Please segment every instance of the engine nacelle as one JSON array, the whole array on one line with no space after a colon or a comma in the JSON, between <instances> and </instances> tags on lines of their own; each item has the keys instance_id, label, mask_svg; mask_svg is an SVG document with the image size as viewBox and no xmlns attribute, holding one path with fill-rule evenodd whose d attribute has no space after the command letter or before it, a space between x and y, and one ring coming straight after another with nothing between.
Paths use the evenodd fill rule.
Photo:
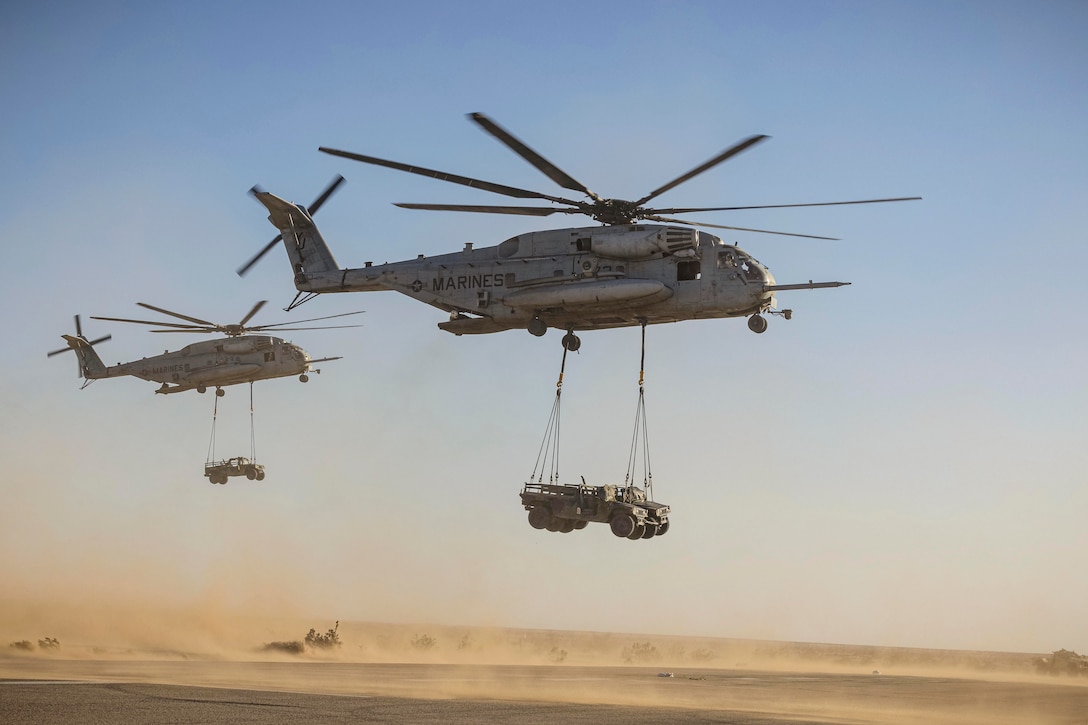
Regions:
<instances>
[{"instance_id":1,"label":"engine nacelle","mask_svg":"<svg viewBox=\"0 0 1088 725\"><path fill-rule=\"evenodd\" d=\"M686 249L694 250L697 244L696 231L690 228L676 227L630 225L626 226L603 227L600 231L595 230L590 238L588 251L604 257L633 260L650 258L660 254L673 254Z\"/></svg>"}]
</instances>

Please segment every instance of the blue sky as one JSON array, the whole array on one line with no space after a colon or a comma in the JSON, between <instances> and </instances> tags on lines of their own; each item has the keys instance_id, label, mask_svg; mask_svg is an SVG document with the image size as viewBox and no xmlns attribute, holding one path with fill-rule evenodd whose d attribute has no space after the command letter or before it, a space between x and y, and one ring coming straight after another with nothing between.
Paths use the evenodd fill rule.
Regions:
<instances>
[{"instance_id":1,"label":"blue sky","mask_svg":"<svg viewBox=\"0 0 1088 725\"><path fill-rule=\"evenodd\" d=\"M1088 401L1085 270L1088 266L1087 9L1083 3L612 2L504 3L102 3L12 7L0 32L0 87L6 102L0 146L0 231L6 243L1 401L0 570L14 599L118 598L196 607L268 607L334 618L653 632L895 645L1037 651L1088 647L1085 601ZM647 397L657 497L675 507L670 535L634 546L597 527L563 537L530 530L516 500L544 432L559 362L558 335L453 337L436 329L444 314L392 293L327 296L291 314L278 312L295 294L281 249L240 280L232 271L276 233L245 191L253 184L305 204L338 172L349 180L317 218L339 261L349 267L497 243L522 231L560 226L563 220L405 211L391 202L504 203L485 193L318 154L323 144L554 194L554 184L463 118L482 110L573 176L607 197L637 198L752 133L772 139L660 197L661 204L713 206L923 195L916 203L706 214L706 221L841 237L835 243L751 234L726 235L770 267L780 283L841 278L851 287L779 296L796 314L757 338L739 321L700 321L649 330ZM365 328L295 334L313 355L345 355L305 386L285 379L256 387L257 452L270 474L261 485L211 486L200 476L210 437L210 396L153 396L153 383L103 380L80 392L71 360L45 359L80 312L88 335L114 334L101 351L108 363L156 353L163 342L134 327L87 320L87 315L136 316L137 300L223 322L239 319L259 298L272 301L257 320L268 322L365 309ZM623 476L637 392L638 331L591 332L568 365L563 423L563 474L602 483ZM248 449L248 397L237 387L221 403L218 448Z\"/></svg>"}]
</instances>

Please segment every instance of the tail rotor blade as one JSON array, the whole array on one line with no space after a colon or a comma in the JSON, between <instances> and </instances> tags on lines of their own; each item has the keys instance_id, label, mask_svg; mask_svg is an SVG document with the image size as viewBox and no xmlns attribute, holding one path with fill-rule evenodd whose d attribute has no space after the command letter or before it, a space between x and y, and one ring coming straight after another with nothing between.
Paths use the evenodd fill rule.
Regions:
<instances>
[{"instance_id":1,"label":"tail rotor blade","mask_svg":"<svg viewBox=\"0 0 1088 725\"><path fill-rule=\"evenodd\" d=\"M311 216L317 212L321 207L345 180L342 175L338 175L323 192L307 209L308 212Z\"/></svg>"},{"instance_id":2,"label":"tail rotor blade","mask_svg":"<svg viewBox=\"0 0 1088 725\"><path fill-rule=\"evenodd\" d=\"M278 234L260 251L245 264L236 270L237 276L245 276L248 271L252 267L279 242L280 242L283 236Z\"/></svg>"},{"instance_id":3,"label":"tail rotor blade","mask_svg":"<svg viewBox=\"0 0 1088 725\"><path fill-rule=\"evenodd\" d=\"M74 316L76 332L77 332L77 337L82 337L82 333L80 316L78 314Z\"/></svg>"},{"instance_id":4,"label":"tail rotor blade","mask_svg":"<svg viewBox=\"0 0 1088 725\"><path fill-rule=\"evenodd\" d=\"M110 340L112 337L111 333L92 341L88 343L90 346L93 346L106 341Z\"/></svg>"},{"instance_id":5,"label":"tail rotor blade","mask_svg":"<svg viewBox=\"0 0 1088 725\"><path fill-rule=\"evenodd\" d=\"M63 353L73 348L66 347L55 350L47 353L47 357L51 357Z\"/></svg>"}]
</instances>

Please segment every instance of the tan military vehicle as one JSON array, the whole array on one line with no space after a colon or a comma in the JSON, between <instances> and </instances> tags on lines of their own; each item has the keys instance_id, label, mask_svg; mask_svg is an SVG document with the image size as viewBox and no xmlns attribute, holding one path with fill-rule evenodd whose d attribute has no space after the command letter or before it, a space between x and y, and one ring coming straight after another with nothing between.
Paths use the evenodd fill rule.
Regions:
<instances>
[{"instance_id":1,"label":"tan military vehicle","mask_svg":"<svg viewBox=\"0 0 1088 725\"><path fill-rule=\"evenodd\" d=\"M244 476L250 480L263 480L265 476L263 465L258 464L245 457L235 457L230 459L206 463L204 475L214 484L226 484L229 477Z\"/></svg>"},{"instance_id":2,"label":"tan military vehicle","mask_svg":"<svg viewBox=\"0 0 1088 725\"><path fill-rule=\"evenodd\" d=\"M521 493L522 504L528 512L529 523L533 528L565 533L584 528L591 522L608 523L614 535L632 540L649 538L666 533L669 528L669 506L648 500L644 490L633 486L622 487L613 485L592 486L584 484L560 484L526 483Z\"/></svg>"}]
</instances>

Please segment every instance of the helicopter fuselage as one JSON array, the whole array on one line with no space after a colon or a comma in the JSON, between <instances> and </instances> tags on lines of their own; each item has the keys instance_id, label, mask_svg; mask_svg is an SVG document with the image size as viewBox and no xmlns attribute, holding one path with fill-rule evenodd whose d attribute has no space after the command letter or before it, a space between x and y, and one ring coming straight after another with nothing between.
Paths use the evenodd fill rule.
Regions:
<instances>
[{"instance_id":1,"label":"helicopter fuselage","mask_svg":"<svg viewBox=\"0 0 1088 725\"><path fill-rule=\"evenodd\" d=\"M536 319L553 328L587 330L698 319L749 316L775 306L774 278L768 269L738 247L723 243L718 237L691 228L650 224L632 224L539 231L517 235L496 246L475 248L470 243L460 252L352 269L325 269L312 273L307 270L305 246L287 242L301 252L294 282L299 291L320 293L394 290L450 313L452 318L438 327L456 334L487 333L528 327Z\"/></svg>"},{"instance_id":2,"label":"helicopter fuselage","mask_svg":"<svg viewBox=\"0 0 1088 725\"><path fill-rule=\"evenodd\" d=\"M107 367L94 377L134 376L144 380L163 383L165 388L160 392L177 392L195 388L202 391L208 387L219 387L260 380L304 374L309 371L312 358L297 345L269 335L245 335L197 342L175 351L167 351L160 355Z\"/></svg>"}]
</instances>

